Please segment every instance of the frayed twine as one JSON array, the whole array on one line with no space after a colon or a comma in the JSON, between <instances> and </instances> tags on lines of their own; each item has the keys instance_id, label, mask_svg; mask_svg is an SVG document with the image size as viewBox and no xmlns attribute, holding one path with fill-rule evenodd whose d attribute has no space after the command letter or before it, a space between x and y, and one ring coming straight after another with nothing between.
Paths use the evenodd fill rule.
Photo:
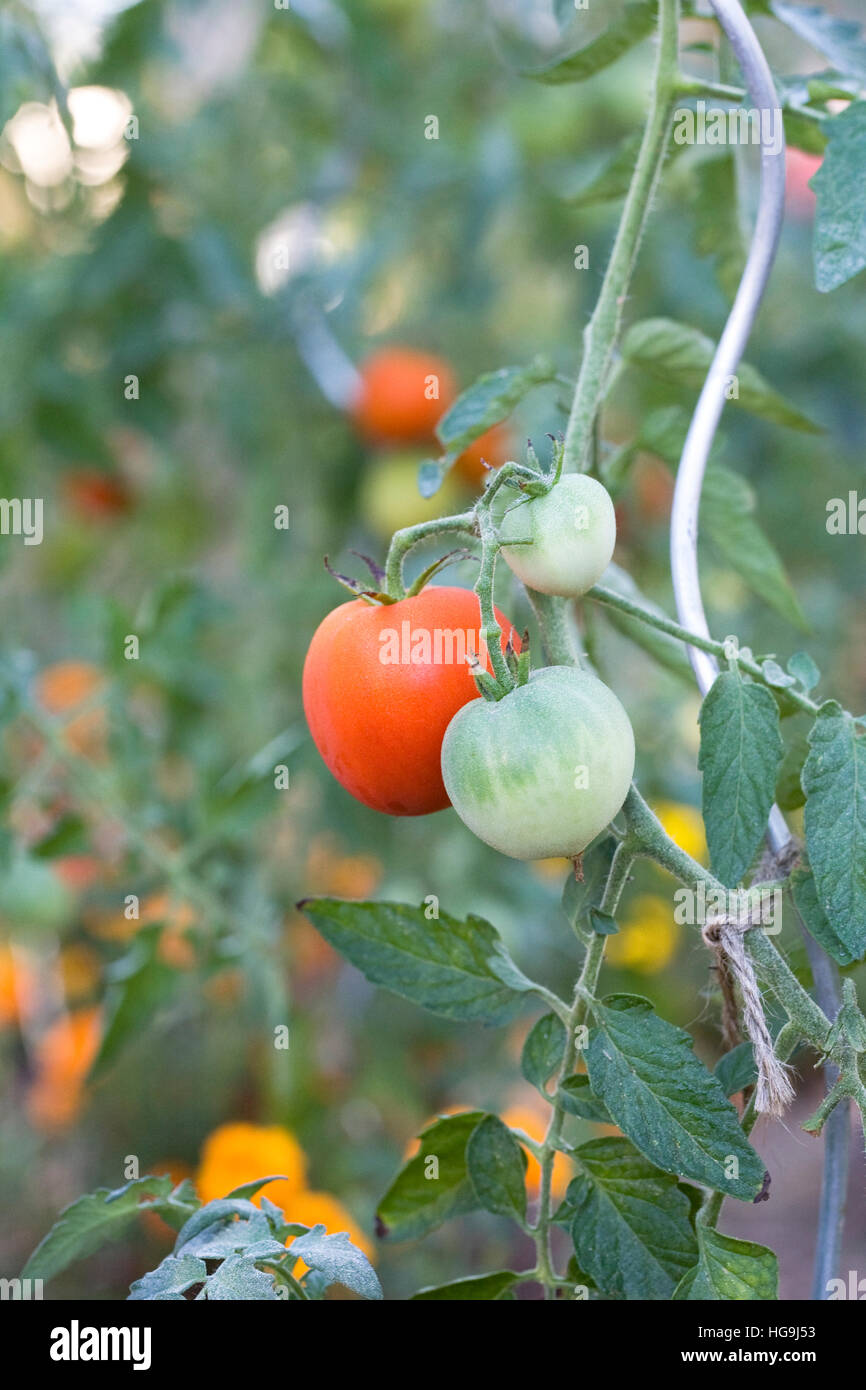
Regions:
<instances>
[{"instance_id":1,"label":"frayed twine","mask_svg":"<svg viewBox=\"0 0 866 1390\"><path fill-rule=\"evenodd\" d=\"M723 1038L728 1049L736 1045L740 1038L734 982L738 986L742 1003L743 1023L754 1050L757 1073L755 1100L757 1112L781 1117L795 1096L786 1066L776 1056L766 1020L761 992L752 962L746 950L744 939L745 932L761 925L761 907L757 906L744 912L709 917L702 930L703 941L714 954L723 1001L722 1022ZM778 856L765 854L752 886L789 874L797 856L796 848L789 848Z\"/></svg>"}]
</instances>

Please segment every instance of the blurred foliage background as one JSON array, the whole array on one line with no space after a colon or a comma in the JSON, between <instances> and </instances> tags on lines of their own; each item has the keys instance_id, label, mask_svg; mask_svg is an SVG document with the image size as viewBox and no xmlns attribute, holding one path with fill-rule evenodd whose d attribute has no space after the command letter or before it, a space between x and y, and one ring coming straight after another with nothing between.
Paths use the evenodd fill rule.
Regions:
<instances>
[{"instance_id":1,"label":"blurred foliage background","mask_svg":"<svg viewBox=\"0 0 866 1390\"><path fill-rule=\"evenodd\" d=\"M342 596L322 566L322 555L349 569L351 548L384 557L385 527L415 520L414 460L384 468L341 409L354 364L383 343L402 343L446 357L464 387L481 372L546 353L571 375L619 214L617 202L586 195L599 168L641 125L651 62L646 43L583 87L539 87L514 75L508 56L533 61L562 38L569 7L521 0L294 0L289 10L261 0L93 0L6 6L0 99L0 493L45 499L44 543L1 540L4 817L0 996L3 1127L1 1272L13 1274L64 1203L88 1188L121 1184L126 1161L195 1174L205 1138L224 1123L287 1126L306 1153L307 1189L334 1194L373 1245L373 1211L415 1132L437 1110L474 1105L512 1111L527 1130L543 1123L517 1063L530 1018L505 1037L438 1021L373 989L329 950L293 906L309 892L415 901L436 893L446 911L489 916L537 978L566 989L575 969L574 944L559 906L565 866L513 864L471 839L451 812L400 822L366 811L329 778L307 736L299 697L303 654L318 621ZM812 287L810 157L794 153L783 247L749 360L825 429L810 437L729 411L724 460L754 486L759 512L799 594L807 631L771 611L717 552L703 557L711 629L781 656L806 646L825 673L821 691L863 711L866 680L863 538L827 535L826 503L863 479L866 281L824 297ZM641 786L686 848L703 853L696 768L698 699L688 675L659 666L595 613L583 615L592 656L636 723ZM607 975L610 988L647 993L712 1062L721 1050L707 959L695 935L673 923L671 880L645 866L629 888ZM643 249L627 316L667 315L717 337L728 307L696 201L704 179L698 150L672 160ZM793 1132L761 1137L785 1168L777 1201L722 1224L781 1250L784 1296L804 1296L819 1146ZM642 450L618 498L619 562L651 598L672 610L667 555L670 468ZM508 1261L504 1222L477 1216L410 1248L376 1251L387 1297ZM124 1297L129 1282L163 1255L169 1233L143 1225L136 1238L56 1282L48 1296ZM626 372L604 414L608 449L633 440L650 411L694 400L676 387ZM511 425L514 446L564 428L566 402L547 388L531 397ZM782 70L810 72L821 62L768 20L761 31ZM756 193L753 151L735 159L745 225ZM498 602L518 625L529 620L525 600L505 570ZM854 1195L852 1250L866 1223L859 1184ZM806 959L790 926L785 939L805 979ZM252 1177L273 1170L265 1135ZM590 269L574 269L575 244L590 247ZM289 1025L289 1051L273 1048L274 1027ZM123 916L128 894L140 897L139 921ZM276 764L289 767L289 789L274 789ZM289 529L274 527L277 506L289 507ZM474 582L465 564L447 582ZM77 710L63 733L50 722Z\"/></svg>"}]
</instances>

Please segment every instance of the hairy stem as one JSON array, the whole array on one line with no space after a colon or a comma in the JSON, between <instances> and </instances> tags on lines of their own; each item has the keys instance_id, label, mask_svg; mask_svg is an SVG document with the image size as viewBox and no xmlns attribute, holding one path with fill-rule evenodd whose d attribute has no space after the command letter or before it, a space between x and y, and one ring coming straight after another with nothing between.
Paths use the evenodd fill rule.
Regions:
<instances>
[{"instance_id":1,"label":"hairy stem","mask_svg":"<svg viewBox=\"0 0 866 1390\"><path fill-rule=\"evenodd\" d=\"M657 59L648 117L641 147L598 300L583 335L583 354L566 433L564 467L566 471L585 471L591 451L595 421L600 402L605 393L611 361L619 333L627 291L642 235L667 152L668 136L678 74L678 48L679 0L661 0Z\"/></svg>"}]
</instances>

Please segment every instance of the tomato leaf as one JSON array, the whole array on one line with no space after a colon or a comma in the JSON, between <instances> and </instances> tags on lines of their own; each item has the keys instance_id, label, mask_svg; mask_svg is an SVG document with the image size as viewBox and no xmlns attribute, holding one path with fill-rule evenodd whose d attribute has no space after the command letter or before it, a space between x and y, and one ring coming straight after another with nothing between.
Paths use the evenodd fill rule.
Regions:
<instances>
[{"instance_id":1,"label":"tomato leaf","mask_svg":"<svg viewBox=\"0 0 866 1390\"><path fill-rule=\"evenodd\" d=\"M624 358L667 382L698 391L702 388L715 352L715 343L698 330L665 318L654 318L638 322L629 329L623 340L622 350ZM822 429L775 391L755 368L746 363L741 363L736 374L736 395L730 395L733 403L769 421L809 433L823 433Z\"/></svg>"},{"instance_id":2,"label":"tomato leaf","mask_svg":"<svg viewBox=\"0 0 866 1390\"><path fill-rule=\"evenodd\" d=\"M700 160L694 171L695 186L694 211L698 255L714 258L717 279L727 298L733 301L745 264L745 252L739 210L739 201L735 159L732 152L726 151Z\"/></svg>"},{"instance_id":3,"label":"tomato leaf","mask_svg":"<svg viewBox=\"0 0 866 1390\"><path fill-rule=\"evenodd\" d=\"M498 1301L507 1296L514 1285L522 1281L524 1276L512 1271L499 1271L465 1278L443 1285L421 1289L411 1297L411 1301Z\"/></svg>"},{"instance_id":4,"label":"tomato leaf","mask_svg":"<svg viewBox=\"0 0 866 1390\"><path fill-rule=\"evenodd\" d=\"M106 1004L106 1023L98 1052L91 1067L89 1081L96 1080L109 1071L129 1042L141 1033L159 1011L175 996L179 983L178 972L160 960L157 955L162 927L156 924L142 928L138 933L129 952L112 967L108 975L110 984Z\"/></svg>"},{"instance_id":5,"label":"tomato leaf","mask_svg":"<svg viewBox=\"0 0 866 1390\"><path fill-rule=\"evenodd\" d=\"M713 1229L698 1225L699 1263L685 1275L672 1296L674 1300L685 1301L707 1300L722 1301L732 1300L743 1301L774 1300L778 1298L778 1261L774 1253L765 1247L723 1235Z\"/></svg>"},{"instance_id":6,"label":"tomato leaf","mask_svg":"<svg viewBox=\"0 0 866 1390\"><path fill-rule=\"evenodd\" d=\"M692 1179L745 1201L754 1198L763 1186L764 1164L743 1135L736 1112L719 1083L694 1054L690 1034L656 1016L649 1001L636 996L613 995L596 1006L597 1027L593 1028L585 1054L592 1090L603 1100L614 1122L649 1160L666 1172Z\"/></svg>"},{"instance_id":7,"label":"tomato leaf","mask_svg":"<svg viewBox=\"0 0 866 1390\"><path fill-rule=\"evenodd\" d=\"M802 770L809 750L806 732L798 729L794 734L787 748L777 776L775 799L781 810L790 811L798 809L805 804L805 795L801 783Z\"/></svg>"},{"instance_id":8,"label":"tomato leaf","mask_svg":"<svg viewBox=\"0 0 866 1390\"><path fill-rule=\"evenodd\" d=\"M138 1178L117 1189L100 1188L79 1198L64 1209L53 1226L30 1256L22 1272L22 1277L47 1280L57 1275L74 1262L92 1254L104 1244L123 1235L149 1205L143 1198L167 1198L172 1188L171 1178L166 1175Z\"/></svg>"},{"instance_id":9,"label":"tomato leaf","mask_svg":"<svg viewBox=\"0 0 866 1390\"><path fill-rule=\"evenodd\" d=\"M749 1041L743 1041L721 1057L714 1070L714 1074L722 1087L726 1096L732 1096L756 1082L757 1078L753 1047Z\"/></svg>"},{"instance_id":10,"label":"tomato leaf","mask_svg":"<svg viewBox=\"0 0 866 1390\"><path fill-rule=\"evenodd\" d=\"M438 423L436 432L440 441L451 453L459 454L480 435L506 417L533 388L555 378L554 364L547 359L538 357L530 365L505 367L483 375L461 394Z\"/></svg>"},{"instance_id":11,"label":"tomato leaf","mask_svg":"<svg viewBox=\"0 0 866 1390\"><path fill-rule=\"evenodd\" d=\"M563 1081L557 1092L559 1101L567 1112L583 1119L598 1123L611 1123L610 1115L601 1101L594 1095L588 1077L582 1074L574 1074Z\"/></svg>"},{"instance_id":12,"label":"tomato leaf","mask_svg":"<svg viewBox=\"0 0 866 1390\"><path fill-rule=\"evenodd\" d=\"M466 1150L467 1168L480 1205L487 1210L522 1222L526 1215L526 1198L525 1175L527 1163L526 1157L517 1140L505 1124L496 1115L486 1115L471 1134Z\"/></svg>"},{"instance_id":13,"label":"tomato leaf","mask_svg":"<svg viewBox=\"0 0 866 1390\"><path fill-rule=\"evenodd\" d=\"M541 67L521 70L523 75L548 84L559 84L583 81L617 61L623 54L653 31L656 21L656 5L649 0L628 0L616 20L586 45Z\"/></svg>"},{"instance_id":14,"label":"tomato leaf","mask_svg":"<svg viewBox=\"0 0 866 1390\"><path fill-rule=\"evenodd\" d=\"M562 1062L566 1039L565 1025L556 1014L548 1013L540 1018L532 1028L523 1046L521 1057L521 1070L524 1078L546 1096L546 1083Z\"/></svg>"},{"instance_id":15,"label":"tomato leaf","mask_svg":"<svg viewBox=\"0 0 866 1390\"><path fill-rule=\"evenodd\" d=\"M273 1276L258 1269L255 1254L232 1254L224 1259L207 1280L202 1290L196 1296L196 1300L217 1301L274 1301L278 1299Z\"/></svg>"},{"instance_id":16,"label":"tomato leaf","mask_svg":"<svg viewBox=\"0 0 866 1390\"><path fill-rule=\"evenodd\" d=\"M791 886L794 903L803 922L812 937L842 966L852 964L858 957L841 939L831 925L819 901L817 886L813 874L805 868L796 868L791 875Z\"/></svg>"},{"instance_id":17,"label":"tomato leaf","mask_svg":"<svg viewBox=\"0 0 866 1390\"><path fill-rule=\"evenodd\" d=\"M712 544L755 594L769 604L787 620L802 630L808 630L808 622L787 576L780 557L755 517L756 501L753 489L741 475L713 463L707 470L701 500L701 521Z\"/></svg>"},{"instance_id":18,"label":"tomato leaf","mask_svg":"<svg viewBox=\"0 0 866 1390\"><path fill-rule=\"evenodd\" d=\"M467 1170L466 1151L469 1138L485 1116L483 1111L469 1111L438 1119L421 1132L419 1153L404 1166L379 1204L377 1215L380 1235L405 1240L421 1237L453 1217L478 1209L478 1197Z\"/></svg>"},{"instance_id":19,"label":"tomato leaf","mask_svg":"<svg viewBox=\"0 0 866 1390\"><path fill-rule=\"evenodd\" d=\"M833 700L822 705L809 736L810 751L801 777L806 796L805 827L808 855L817 888L818 903L839 940L858 960L866 951L866 735L858 731L854 720Z\"/></svg>"},{"instance_id":20,"label":"tomato leaf","mask_svg":"<svg viewBox=\"0 0 866 1390\"><path fill-rule=\"evenodd\" d=\"M369 1300L382 1300L383 1294L379 1280L366 1255L352 1243L347 1233L327 1234L324 1224L318 1224L306 1233L295 1238L289 1247L289 1256L302 1259L310 1268L318 1271L331 1283L339 1283Z\"/></svg>"},{"instance_id":21,"label":"tomato leaf","mask_svg":"<svg viewBox=\"0 0 866 1390\"><path fill-rule=\"evenodd\" d=\"M562 909L574 929L588 934L594 930L590 920L591 910L600 907L617 843L613 836L606 835L585 851L582 862L582 879L577 879L573 873L569 873L564 886L561 903Z\"/></svg>"},{"instance_id":22,"label":"tomato leaf","mask_svg":"<svg viewBox=\"0 0 866 1390\"><path fill-rule=\"evenodd\" d=\"M335 899L310 899L298 904L329 943L337 949L370 980L435 1013L453 1019L491 1024L510 1022L524 1007L526 993L535 988L512 961L495 929L483 919L471 916L463 922L442 912L436 920L427 918L424 907L387 903L352 902Z\"/></svg>"},{"instance_id":23,"label":"tomato leaf","mask_svg":"<svg viewBox=\"0 0 866 1390\"><path fill-rule=\"evenodd\" d=\"M866 101L858 101L832 120L828 127L829 142L821 167L811 180L817 199L814 233L815 282L818 290L826 293L838 288L860 272L866 265L866 186L862 174L866 158Z\"/></svg>"},{"instance_id":24,"label":"tomato leaf","mask_svg":"<svg viewBox=\"0 0 866 1390\"><path fill-rule=\"evenodd\" d=\"M132 1283L127 1301L186 1301L183 1296L186 1291L197 1283L205 1283L208 1277L207 1268L203 1260L191 1255L169 1255L152 1271Z\"/></svg>"},{"instance_id":25,"label":"tomato leaf","mask_svg":"<svg viewBox=\"0 0 866 1390\"><path fill-rule=\"evenodd\" d=\"M784 754L777 706L771 694L764 687L744 681L738 671L724 671L719 674L705 697L700 714L701 743L698 766L703 775L702 808L713 871L726 887L736 888L749 868L764 834L774 795L778 770Z\"/></svg>"},{"instance_id":26,"label":"tomato leaf","mask_svg":"<svg viewBox=\"0 0 866 1390\"><path fill-rule=\"evenodd\" d=\"M578 1262L599 1290L611 1296L637 1300L669 1300L681 1277L692 1267L697 1256L697 1244L690 1220L690 1201L679 1188L676 1178L660 1171L623 1137L606 1137L589 1141L578 1148L574 1156L582 1171L569 1185L566 1199L573 1213L571 1233Z\"/></svg>"},{"instance_id":27,"label":"tomato leaf","mask_svg":"<svg viewBox=\"0 0 866 1390\"><path fill-rule=\"evenodd\" d=\"M832 15L819 6L793 4L785 0L772 0L770 8L775 17L787 26L809 45L826 56L841 73L848 74L866 82L866 35L858 23Z\"/></svg>"}]
</instances>

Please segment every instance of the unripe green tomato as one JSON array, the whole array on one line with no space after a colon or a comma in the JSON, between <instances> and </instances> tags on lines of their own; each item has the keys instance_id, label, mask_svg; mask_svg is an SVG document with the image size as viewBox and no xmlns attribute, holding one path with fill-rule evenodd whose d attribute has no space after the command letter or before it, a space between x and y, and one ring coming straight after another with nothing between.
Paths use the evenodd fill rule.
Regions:
<instances>
[{"instance_id":1,"label":"unripe green tomato","mask_svg":"<svg viewBox=\"0 0 866 1390\"><path fill-rule=\"evenodd\" d=\"M370 461L361 479L359 493L359 510L362 519L369 529L388 540L395 531L458 510L463 501L459 486L449 473L440 489L432 498L424 498L418 490L418 471L420 463L430 456L430 451L407 450L380 454Z\"/></svg>"},{"instance_id":2,"label":"unripe green tomato","mask_svg":"<svg viewBox=\"0 0 866 1390\"><path fill-rule=\"evenodd\" d=\"M442 778L453 806L467 827L488 845L516 859L572 858L581 853L618 813L628 793L634 768L635 748L631 721L614 693L593 675L570 667L549 667L534 673L527 684L517 688L497 702L478 699L464 706L450 721L442 747Z\"/></svg>"},{"instance_id":3,"label":"unripe green tomato","mask_svg":"<svg viewBox=\"0 0 866 1390\"><path fill-rule=\"evenodd\" d=\"M526 544L506 546L501 553L512 571L529 587L544 593L573 598L585 593L598 581L611 560L616 538L616 522L612 499L602 484L585 474L566 474L546 495L513 505L503 518L499 531L504 541L530 541Z\"/></svg>"}]
</instances>

